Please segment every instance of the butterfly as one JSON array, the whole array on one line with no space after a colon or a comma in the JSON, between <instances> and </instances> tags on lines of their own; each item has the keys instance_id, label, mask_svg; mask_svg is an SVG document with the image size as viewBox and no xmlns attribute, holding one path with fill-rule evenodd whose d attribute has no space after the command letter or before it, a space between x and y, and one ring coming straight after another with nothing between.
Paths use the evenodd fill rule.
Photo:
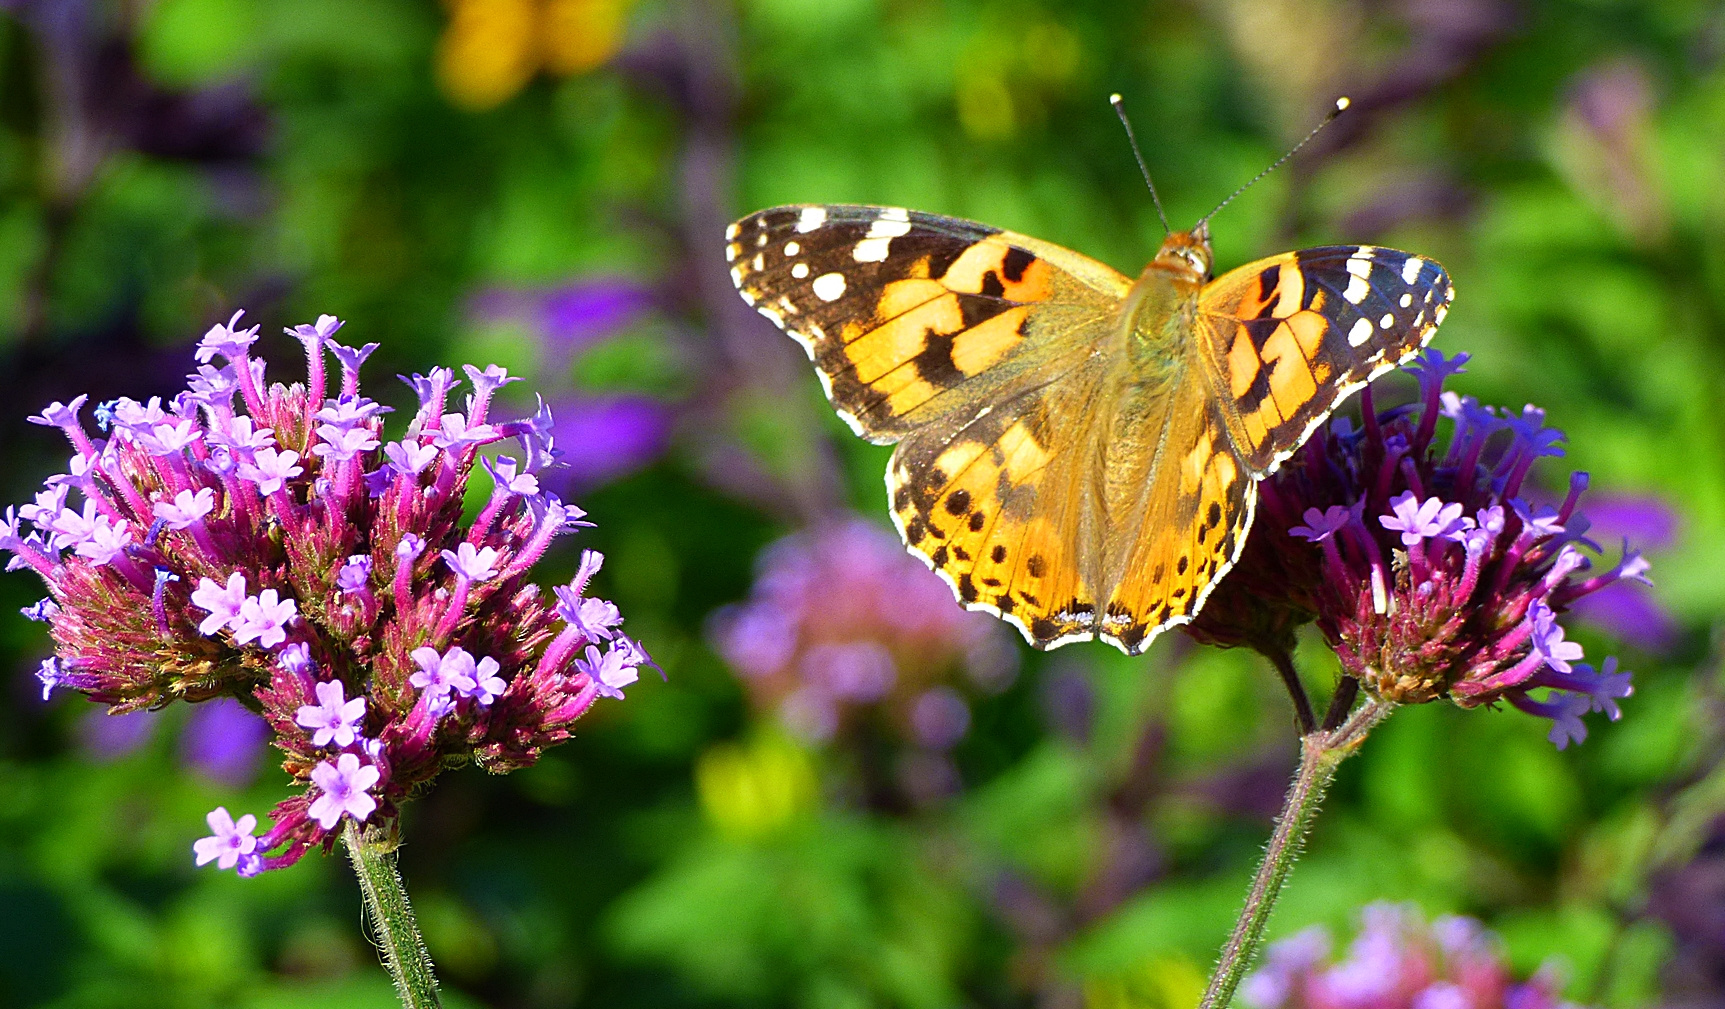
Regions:
<instances>
[{"instance_id":1,"label":"butterfly","mask_svg":"<svg viewBox=\"0 0 1725 1009\"><path fill-rule=\"evenodd\" d=\"M1345 399L1428 344L1454 297L1448 273L1432 259L1364 244L1318 247L1262 259L1213 279L1208 223L1170 235L1136 280L1064 247L982 224L893 207L801 204L762 210L728 226L726 256L741 297L803 345L835 410L856 433L875 443L896 443L885 477L892 516L907 546L947 581L963 606L1003 617L1039 649L1098 638L1137 655L1163 630L1190 621L1240 553L1254 516L1257 482L1274 472Z\"/></svg>"}]
</instances>

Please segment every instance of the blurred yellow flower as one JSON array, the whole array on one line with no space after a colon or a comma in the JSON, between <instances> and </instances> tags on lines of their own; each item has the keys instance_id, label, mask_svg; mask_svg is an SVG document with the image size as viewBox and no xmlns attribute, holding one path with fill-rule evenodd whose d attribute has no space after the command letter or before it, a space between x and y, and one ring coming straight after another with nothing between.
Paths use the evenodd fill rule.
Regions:
<instances>
[{"instance_id":1,"label":"blurred yellow flower","mask_svg":"<svg viewBox=\"0 0 1725 1009\"><path fill-rule=\"evenodd\" d=\"M444 94L457 106L478 112L495 107L510 99L540 70L567 76L596 68L614 56L623 43L627 18L635 0L447 0L451 15L437 47L437 77Z\"/></svg>"},{"instance_id":2,"label":"blurred yellow flower","mask_svg":"<svg viewBox=\"0 0 1725 1009\"><path fill-rule=\"evenodd\" d=\"M555 74L570 75L594 69L611 58L621 48L628 13L634 0L547 0L543 14L544 63L547 71Z\"/></svg>"},{"instance_id":3,"label":"blurred yellow flower","mask_svg":"<svg viewBox=\"0 0 1725 1009\"><path fill-rule=\"evenodd\" d=\"M1188 958L1181 955L1151 957L1125 975L1091 979L1084 983L1084 1009L1192 1009L1200 1002L1205 986L1205 974Z\"/></svg>"},{"instance_id":4,"label":"blurred yellow flower","mask_svg":"<svg viewBox=\"0 0 1725 1009\"><path fill-rule=\"evenodd\" d=\"M763 736L746 745L719 744L706 751L698 760L695 771L698 796L706 816L724 836L737 840L752 840L770 836L814 808L818 801L818 782L808 752L783 736Z\"/></svg>"}]
</instances>

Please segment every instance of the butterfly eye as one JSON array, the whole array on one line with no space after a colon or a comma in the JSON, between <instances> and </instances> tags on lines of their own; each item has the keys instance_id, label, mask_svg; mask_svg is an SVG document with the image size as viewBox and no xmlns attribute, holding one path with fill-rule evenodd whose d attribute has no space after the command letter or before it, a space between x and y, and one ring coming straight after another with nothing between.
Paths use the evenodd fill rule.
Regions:
<instances>
[{"instance_id":1,"label":"butterfly eye","mask_svg":"<svg viewBox=\"0 0 1725 1009\"><path fill-rule=\"evenodd\" d=\"M1203 274L1206 272L1206 265L1196 251L1190 250L1184 250L1181 254L1188 264L1198 273Z\"/></svg>"}]
</instances>

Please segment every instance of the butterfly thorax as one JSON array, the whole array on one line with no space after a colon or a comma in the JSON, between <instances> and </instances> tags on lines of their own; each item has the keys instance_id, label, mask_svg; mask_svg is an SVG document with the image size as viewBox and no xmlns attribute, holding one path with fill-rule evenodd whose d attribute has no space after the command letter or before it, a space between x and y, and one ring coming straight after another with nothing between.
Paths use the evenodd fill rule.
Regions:
<instances>
[{"instance_id":1,"label":"butterfly thorax","mask_svg":"<svg viewBox=\"0 0 1725 1009\"><path fill-rule=\"evenodd\" d=\"M1150 384L1161 384L1170 370L1177 370L1183 362L1184 334L1189 333L1200 293L1209 276L1212 255L1206 227L1201 226L1193 231L1170 234L1155 257L1142 271L1122 307L1121 323L1124 330L1127 355L1134 377Z\"/></svg>"},{"instance_id":2,"label":"butterfly thorax","mask_svg":"<svg viewBox=\"0 0 1725 1009\"><path fill-rule=\"evenodd\" d=\"M1210 271L1211 251L1205 228L1169 235L1156 257L1145 267L1121 307L1122 365L1110 378L1110 390L1102 397L1106 415L1098 429L1099 480L1091 498L1101 508L1094 525L1103 542L1094 543L1093 556L1102 563L1092 578L1106 588L1120 576L1119 567L1139 525L1156 467L1165 462L1158 443L1166 429L1173 389L1192 379L1187 373L1194 365L1191 337L1200 294Z\"/></svg>"}]
</instances>

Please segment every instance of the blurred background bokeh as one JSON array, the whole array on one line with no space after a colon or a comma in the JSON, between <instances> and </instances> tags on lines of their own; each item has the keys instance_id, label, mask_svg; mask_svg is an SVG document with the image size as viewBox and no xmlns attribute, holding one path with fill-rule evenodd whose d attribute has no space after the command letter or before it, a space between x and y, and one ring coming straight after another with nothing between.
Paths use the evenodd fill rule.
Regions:
<instances>
[{"instance_id":1,"label":"blurred background bokeh","mask_svg":"<svg viewBox=\"0 0 1725 1009\"><path fill-rule=\"evenodd\" d=\"M451 1006L1075 1007L1189 1009L1236 908L1296 754L1287 698L1263 659L1167 636L1139 659L1091 645L1038 655L990 618L964 614L890 534L879 479L888 451L853 439L827 408L799 350L735 297L723 262L722 227L743 212L782 202L885 202L969 217L1058 241L1135 274L1161 232L1106 95L1122 92L1175 226L1188 224L1278 155L1344 93L1353 110L1213 223L1219 266L1322 242L1380 241L1441 259L1460 292L1437 346L1475 356L1455 386L1493 404L1539 403L1570 436L1568 464L1591 471L1593 537L1647 549L1658 589L1601 592L1571 635L1637 672L1624 720L1559 753L1526 715L1434 705L1398 712L1348 764L1271 928L1280 937L1317 923L1342 930L1373 900L1483 918L1522 975L1551 962L1567 999L1603 1007L1725 1005L1725 699L1720 664L1725 558L1725 4L1703 0L0 0L0 490L18 502L66 461L62 442L22 418L54 399L172 394L204 329L242 307L270 333L330 312L379 350L373 376L463 362L505 364L548 396L567 464L550 482L596 522L546 563L572 571L579 546L609 555L599 582L668 672L583 720L577 739L509 778L461 770L407 812L402 862ZM8 1006L389 1007L395 1000L363 932L348 867L321 855L252 881L192 868L190 846L211 806L263 810L287 792L258 722L235 704L110 717L70 693L43 704L28 672L49 648L41 626L14 615L41 595L26 572L0 582L0 1004ZM1337 666L1314 637L1298 655L1313 690L1327 695Z\"/></svg>"}]
</instances>

